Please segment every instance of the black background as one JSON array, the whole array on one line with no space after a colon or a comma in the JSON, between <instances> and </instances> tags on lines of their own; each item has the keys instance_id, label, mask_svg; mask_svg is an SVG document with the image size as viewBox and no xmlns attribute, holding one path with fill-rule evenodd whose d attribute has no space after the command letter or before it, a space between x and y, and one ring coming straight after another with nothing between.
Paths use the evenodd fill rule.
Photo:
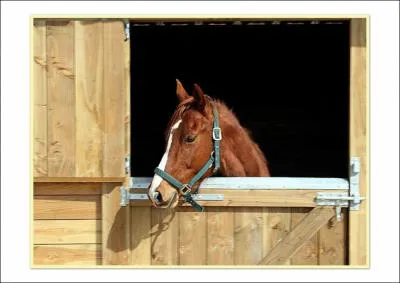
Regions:
<instances>
[{"instance_id":1,"label":"black background","mask_svg":"<svg viewBox=\"0 0 400 283\"><path fill-rule=\"evenodd\" d=\"M199 25L176 26L170 23L162 25L137 26L131 22L131 162L132 176L152 176L154 169L160 161L165 148L164 130L178 102L175 93L175 79L179 78L189 92L193 91L193 83L198 83L208 95L224 100L235 113L243 125L248 128L268 159L272 177L348 177L349 137L349 22L342 22L313 24L309 22L298 24L268 22L264 25L253 25L243 22L240 26L227 22L225 26Z\"/></svg>"}]
</instances>

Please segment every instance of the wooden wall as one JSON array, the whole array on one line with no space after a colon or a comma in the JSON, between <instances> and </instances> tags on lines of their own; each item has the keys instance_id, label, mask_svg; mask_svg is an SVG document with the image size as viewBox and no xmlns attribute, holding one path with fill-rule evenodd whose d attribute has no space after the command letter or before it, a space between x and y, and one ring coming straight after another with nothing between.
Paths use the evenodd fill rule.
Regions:
<instances>
[{"instance_id":1,"label":"wooden wall","mask_svg":"<svg viewBox=\"0 0 400 283\"><path fill-rule=\"evenodd\" d=\"M34 195L33 210L34 214L33 227L33 246L34 244L33 263L36 265L96 265L102 263L102 245L101 202L102 183L36 183L34 189Z\"/></svg>"},{"instance_id":2,"label":"wooden wall","mask_svg":"<svg viewBox=\"0 0 400 283\"><path fill-rule=\"evenodd\" d=\"M65 176L124 176L125 137L129 134L124 124L129 123L129 115L126 110L127 106L129 74L129 43L124 42L124 28L121 20L112 21L90 20L81 21L51 20L35 20L33 31L33 88L34 110L34 176L60 177Z\"/></svg>"},{"instance_id":3,"label":"wooden wall","mask_svg":"<svg viewBox=\"0 0 400 283\"><path fill-rule=\"evenodd\" d=\"M130 264L135 265L257 265L277 243L281 241L309 212L311 208L286 208L222 207L206 207L206 212L202 213L196 212L190 207L182 207L175 214L168 210L162 210L149 207L131 207L131 257ZM345 212L344 221L334 223L330 222L322 227L319 232L303 245L286 264L295 265L347 265L347 259L347 217Z\"/></svg>"}]
</instances>

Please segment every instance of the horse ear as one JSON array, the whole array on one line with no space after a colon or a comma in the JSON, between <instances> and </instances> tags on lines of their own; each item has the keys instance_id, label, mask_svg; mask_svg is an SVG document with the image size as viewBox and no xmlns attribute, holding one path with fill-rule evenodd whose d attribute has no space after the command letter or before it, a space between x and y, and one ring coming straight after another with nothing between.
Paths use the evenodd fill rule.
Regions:
<instances>
[{"instance_id":1,"label":"horse ear","mask_svg":"<svg viewBox=\"0 0 400 283\"><path fill-rule=\"evenodd\" d=\"M193 96L195 99L196 105L200 111L203 111L205 107L206 103L205 96L203 91L198 84L194 84Z\"/></svg>"},{"instance_id":2,"label":"horse ear","mask_svg":"<svg viewBox=\"0 0 400 283\"><path fill-rule=\"evenodd\" d=\"M176 94L179 101L180 102L181 102L189 97L189 95L184 88L181 82L177 79L176 80Z\"/></svg>"}]
</instances>

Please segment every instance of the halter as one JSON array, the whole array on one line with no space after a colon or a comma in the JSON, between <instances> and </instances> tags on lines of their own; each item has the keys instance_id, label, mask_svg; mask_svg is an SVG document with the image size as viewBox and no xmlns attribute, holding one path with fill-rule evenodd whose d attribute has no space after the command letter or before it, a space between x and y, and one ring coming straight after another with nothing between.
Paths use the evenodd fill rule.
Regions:
<instances>
[{"instance_id":1,"label":"halter","mask_svg":"<svg viewBox=\"0 0 400 283\"><path fill-rule=\"evenodd\" d=\"M188 183L184 184L176 179L172 176L166 172L156 167L154 173L158 175L165 180L175 188L179 192L183 195L185 201L192 205L197 211L204 211L204 208L193 199L192 195L192 188L195 183L201 179L208 170L215 163L213 172L214 174L219 170L220 166L220 142L222 138L221 128L219 126L218 112L215 105L213 103L213 113L214 117L213 122L213 130L212 135L214 147L214 150L211 152L210 157L206 163L202 167L198 172ZM197 193L197 189L193 193Z\"/></svg>"}]
</instances>

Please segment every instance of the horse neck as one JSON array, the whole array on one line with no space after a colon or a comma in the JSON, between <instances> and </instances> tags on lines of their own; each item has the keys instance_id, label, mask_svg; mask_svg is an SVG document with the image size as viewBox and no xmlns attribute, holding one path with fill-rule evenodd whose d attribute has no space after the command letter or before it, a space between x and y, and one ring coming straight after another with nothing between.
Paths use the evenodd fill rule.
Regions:
<instances>
[{"instance_id":1,"label":"horse neck","mask_svg":"<svg viewBox=\"0 0 400 283\"><path fill-rule=\"evenodd\" d=\"M221 150L221 174L224 176L241 177L250 176L270 176L266 160L262 152L256 143L254 143L246 129L241 126L240 123L233 113L222 103L217 103L217 108L220 114L220 125L222 133Z\"/></svg>"}]
</instances>

